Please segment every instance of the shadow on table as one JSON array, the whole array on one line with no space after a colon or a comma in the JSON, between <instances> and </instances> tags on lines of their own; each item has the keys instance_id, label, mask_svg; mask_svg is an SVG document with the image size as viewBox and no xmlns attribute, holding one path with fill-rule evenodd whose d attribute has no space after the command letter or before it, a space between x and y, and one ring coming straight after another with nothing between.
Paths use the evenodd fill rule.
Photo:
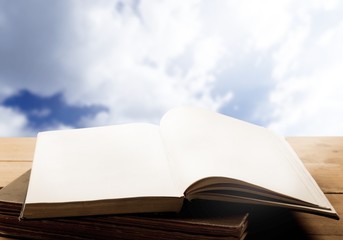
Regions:
<instances>
[{"instance_id":1,"label":"shadow on table","mask_svg":"<svg viewBox=\"0 0 343 240\"><path fill-rule=\"evenodd\" d=\"M208 202L203 200L195 200L190 205L195 207L198 203L198 209L203 209L198 212L202 212L202 211L221 214L226 212L227 214L240 212L245 213L249 213L248 219L248 223L246 240L259 239L297 239L308 240L312 239L304 224L299 216L296 212L283 208L266 206L234 203L218 202L212 201Z\"/></svg>"},{"instance_id":2,"label":"shadow on table","mask_svg":"<svg viewBox=\"0 0 343 240\"><path fill-rule=\"evenodd\" d=\"M258 239L295 239L308 240L312 238L307 233L305 228L296 216L294 212L286 209L282 209L274 207L256 206L244 206L241 208L245 208L250 212L249 218L247 240Z\"/></svg>"}]
</instances>

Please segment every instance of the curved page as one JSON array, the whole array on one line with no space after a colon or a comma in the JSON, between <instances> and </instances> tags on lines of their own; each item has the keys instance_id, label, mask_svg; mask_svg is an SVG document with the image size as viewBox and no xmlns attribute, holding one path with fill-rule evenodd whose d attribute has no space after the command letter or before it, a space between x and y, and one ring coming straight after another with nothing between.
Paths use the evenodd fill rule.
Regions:
<instances>
[{"instance_id":1,"label":"curved page","mask_svg":"<svg viewBox=\"0 0 343 240\"><path fill-rule=\"evenodd\" d=\"M227 177L256 185L266 189L326 208L332 208L325 196L286 141L275 135L267 129L219 114L192 108L177 108L167 113L161 121L161 132L170 157L173 161L173 172L177 175L178 183L181 188L185 189L198 180L210 177Z\"/></svg>"}]
</instances>

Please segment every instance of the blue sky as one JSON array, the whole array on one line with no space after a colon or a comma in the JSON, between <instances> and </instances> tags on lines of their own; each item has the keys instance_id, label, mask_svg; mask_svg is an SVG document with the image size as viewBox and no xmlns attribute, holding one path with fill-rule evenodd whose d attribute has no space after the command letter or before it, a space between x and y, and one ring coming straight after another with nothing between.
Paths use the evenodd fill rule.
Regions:
<instances>
[{"instance_id":1,"label":"blue sky","mask_svg":"<svg viewBox=\"0 0 343 240\"><path fill-rule=\"evenodd\" d=\"M126 1L104 0L90 1L0 0L0 136L35 136L38 131L143 121L157 123L163 114L172 107L183 105L198 106L216 111L267 127L282 135L343 135L343 93L343 9L343 4L339 1L323 0L303 1L218 1L193 0L187 1Z\"/></svg>"}]
</instances>

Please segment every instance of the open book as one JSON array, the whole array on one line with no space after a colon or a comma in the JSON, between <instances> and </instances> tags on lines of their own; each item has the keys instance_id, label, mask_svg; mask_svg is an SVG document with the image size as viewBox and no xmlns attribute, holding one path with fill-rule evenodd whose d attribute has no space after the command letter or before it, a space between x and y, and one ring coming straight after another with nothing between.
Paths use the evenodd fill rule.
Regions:
<instances>
[{"instance_id":1,"label":"open book","mask_svg":"<svg viewBox=\"0 0 343 240\"><path fill-rule=\"evenodd\" d=\"M167 112L158 125L139 123L80 129L41 132L38 135L28 190L21 214L23 218L37 218L125 213L158 212L179 211L185 200L199 199L280 206L302 211L310 212L334 218L339 218L333 207L287 142L264 128L223 115L196 108L180 107Z\"/></svg>"}]
</instances>

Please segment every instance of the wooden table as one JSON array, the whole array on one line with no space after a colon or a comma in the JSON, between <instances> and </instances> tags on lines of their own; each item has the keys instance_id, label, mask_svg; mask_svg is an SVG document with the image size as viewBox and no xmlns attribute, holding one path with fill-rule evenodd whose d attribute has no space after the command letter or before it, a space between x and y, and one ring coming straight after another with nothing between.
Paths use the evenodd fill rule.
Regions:
<instances>
[{"instance_id":1,"label":"wooden table","mask_svg":"<svg viewBox=\"0 0 343 240\"><path fill-rule=\"evenodd\" d=\"M343 218L343 137L289 137L287 139L303 161L305 165L335 208L339 215ZM281 235L295 239L321 239L334 240L343 239L343 220L338 221L310 214L293 212L291 214L285 215L268 220L265 213L262 219L253 219L252 225L255 227L251 235L248 234L248 239L254 239L255 236L273 239L278 233L277 238ZM6 185L26 171L31 168L35 143L35 138L0 138L0 188Z\"/></svg>"}]
</instances>

